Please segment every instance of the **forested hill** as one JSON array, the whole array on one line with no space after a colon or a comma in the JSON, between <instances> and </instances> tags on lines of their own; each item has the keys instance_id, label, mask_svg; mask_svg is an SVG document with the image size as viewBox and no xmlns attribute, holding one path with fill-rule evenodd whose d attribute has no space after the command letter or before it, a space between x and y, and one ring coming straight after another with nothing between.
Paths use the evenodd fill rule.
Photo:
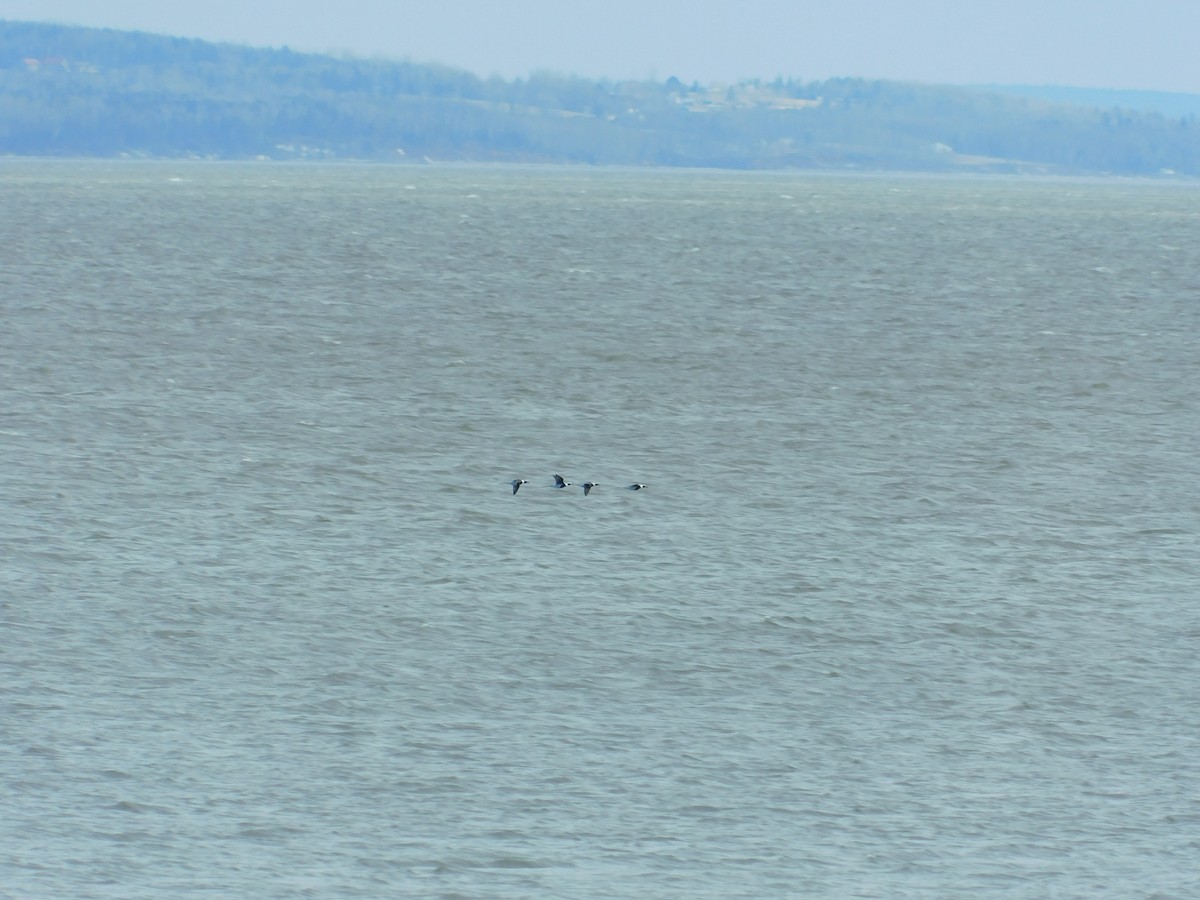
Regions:
<instances>
[{"instance_id":1,"label":"forested hill","mask_svg":"<svg viewBox=\"0 0 1200 900\"><path fill-rule=\"evenodd\" d=\"M875 169L1200 175L1200 117L1070 104L984 90L853 79L753 81L721 86L645 81L599 81L548 73L508 81L435 65L325 56L135 33L0 20L0 155L545 162L743 168L823 167Z\"/></svg>"}]
</instances>

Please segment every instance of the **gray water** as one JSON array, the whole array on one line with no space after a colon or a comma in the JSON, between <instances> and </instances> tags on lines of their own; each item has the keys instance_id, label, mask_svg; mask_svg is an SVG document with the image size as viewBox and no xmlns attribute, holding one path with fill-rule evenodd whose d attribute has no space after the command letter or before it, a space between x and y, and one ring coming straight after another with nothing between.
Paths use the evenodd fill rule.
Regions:
<instances>
[{"instance_id":1,"label":"gray water","mask_svg":"<svg viewBox=\"0 0 1200 900\"><path fill-rule=\"evenodd\" d=\"M832 897L1192 897L1200 895L1200 192L1191 184L468 168L36 162L0 163L0 527L0 895L7 897ZM554 490L553 473L599 488Z\"/></svg>"}]
</instances>

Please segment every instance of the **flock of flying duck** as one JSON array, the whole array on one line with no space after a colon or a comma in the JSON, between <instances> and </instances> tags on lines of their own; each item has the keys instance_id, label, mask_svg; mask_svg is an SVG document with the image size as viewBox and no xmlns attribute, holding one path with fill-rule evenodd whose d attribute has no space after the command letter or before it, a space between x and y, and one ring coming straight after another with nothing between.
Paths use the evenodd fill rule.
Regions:
<instances>
[{"instance_id":1,"label":"flock of flying duck","mask_svg":"<svg viewBox=\"0 0 1200 900\"><path fill-rule=\"evenodd\" d=\"M559 489L564 489L573 485L573 483L565 480L563 476L558 473L553 476L555 481L554 488ZM599 483L589 481L577 486L582 488L584 496L587 496L593 488L598 486ZM524 479L516 478L511 481L513 495L517 493L521 486L529 482ZM647 485L640 483L634 483L626 486L626 490L637 491L645 489Z\"/></svg>"}]
</instances>

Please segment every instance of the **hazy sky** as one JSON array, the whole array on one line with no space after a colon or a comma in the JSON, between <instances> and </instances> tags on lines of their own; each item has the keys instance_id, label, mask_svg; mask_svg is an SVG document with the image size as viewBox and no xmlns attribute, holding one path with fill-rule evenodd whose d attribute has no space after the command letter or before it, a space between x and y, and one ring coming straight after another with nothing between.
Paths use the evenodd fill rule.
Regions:
<instances>
[{"instance_id":1,"label":"hazy sky","mask_svg":"<svg viewBox=\"0 0 1200 900\"><path fill-rule=\"evenodd\" d=\"M139 30L264 46L445 63L484 75L497 74L509 78L544 70L595 77L698 80L703 83L782 75L806 81L841 76L959 83L1057 84L1078 86L1152 89L1200 93L1200 0L686 0L262 0L0 0L0 17Z\"/></svg>"}]
</instances>

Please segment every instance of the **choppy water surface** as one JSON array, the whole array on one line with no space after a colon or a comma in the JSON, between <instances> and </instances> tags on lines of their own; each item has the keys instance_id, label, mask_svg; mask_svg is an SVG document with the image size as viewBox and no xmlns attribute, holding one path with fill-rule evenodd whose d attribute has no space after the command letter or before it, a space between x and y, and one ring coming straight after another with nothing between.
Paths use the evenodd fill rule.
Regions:
<instances>
[{"instance_id":1,"label":"choppy water surface","mask_svg":"<svg viewBox=\"0 0 1200 900\"><path fill-rule=\"evenodd\" d=\"M1182 897L1200 894L1200 590L1200 193L1191 185L745 174L7 161L0 166L0 450L0 895L17 897L314 896L489 897ZM553 490L553 473L600 487Z\"/></svg>"}]
</instances>

